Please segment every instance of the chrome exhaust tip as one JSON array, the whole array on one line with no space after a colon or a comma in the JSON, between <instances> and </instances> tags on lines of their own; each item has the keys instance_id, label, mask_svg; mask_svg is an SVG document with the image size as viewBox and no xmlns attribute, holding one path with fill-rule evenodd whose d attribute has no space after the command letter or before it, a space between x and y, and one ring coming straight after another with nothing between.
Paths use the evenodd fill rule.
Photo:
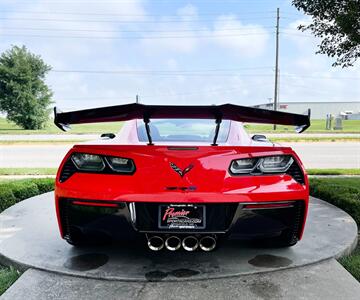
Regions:
<instances>
[{"instance_id":1,"label":"chrome exhaust tip","mask_svg":"<svg viewBox=\"0 0 360 300\"><path fill-rule=\"evenodd\" d=\"M165 242L165 246L168 250L173 251L174 251L178 250L181 246L181 239L179 237L175 236L171 236L167 238Z\"/></svg>"},{"instance_id":2,"label":"chrome exhaust tip","mask_svg":"<svg viewBox=\"0 0 360 300\"><path fill-rule=\"evenodd\" d=\"M160 251L164 246L164 239L159 236L152 236L148 238L148 247L153 251Z\"/></svg>"},{"instance_id":3,"label":"chrome exhaust tip","mask_svg":"<svg viewBox=\"0 0 360 300\"><path fill-rule=\"evenodd\" d=\"M183 239L182 244L183 248L187 251L194 251L198 248L199 244L198 239L194 236L188 236Z\"/></svg>"},{"instance_id":4,"label":"chrome exhaust tip","mask_svg":"<svg viewBox=\"0 0 360 300\"><path fill-rule=\"evenodd\" d=\"M215 238L211 236L205 236L201 238L199 244L200 248L204 251L211 251L215 248L217 243Z\"/></svg>"}]
</instances>

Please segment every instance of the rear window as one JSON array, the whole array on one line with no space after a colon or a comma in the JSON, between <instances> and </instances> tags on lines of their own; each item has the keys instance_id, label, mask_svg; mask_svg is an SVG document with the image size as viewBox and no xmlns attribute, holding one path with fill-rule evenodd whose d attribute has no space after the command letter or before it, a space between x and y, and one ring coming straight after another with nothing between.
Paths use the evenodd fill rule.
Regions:
<instances>
[{"instance_id":1,"label":"rear window","mask_svg":"<svg viewBox=\"0 0 360 300\"><path fill-rule=\"evenodd\" d=\"M203 142L212 143L214 137L216 125L214 119L155 119L150 121L150 129L152 140L155 142L164 142L169 141L174 142L178 141L197 142ZM217 142L222 143L226 142L229 133L230 125L230 120L223 120L220 126ZM138 121L137 125L139 141L144 142L148 141L144 122Z\"/></svg>"}]
</instances>

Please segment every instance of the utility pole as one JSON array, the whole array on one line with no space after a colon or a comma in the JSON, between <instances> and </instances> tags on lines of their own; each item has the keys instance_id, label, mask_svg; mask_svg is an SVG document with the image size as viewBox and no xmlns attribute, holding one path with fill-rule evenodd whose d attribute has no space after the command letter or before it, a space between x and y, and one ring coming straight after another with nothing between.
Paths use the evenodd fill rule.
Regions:
<instances>
[{"instance_id":1,"label":"utility pole","mask_svg":"<svg viewBox=\"0 0 360 300\"><path fill-rule=\"evenodd\" d=\"M274 111L277 111L278 105L278 81L279 69L278 71L279 63L279 26L280 14L280 10L281 9L277 8L276 27L276 39L275 66L275 77L274 96L274 108L273 106ZM276 124L274 124L273 127L274 130L276 130Z\"/></svg>"},{"instance_id":2,"label":"utility pole","mask_svg":"<svg viewBox=\"0 0 360 300\"><path fill-rule=\"evenodd\" d=\"M136 95L136 102L138 105L139 101L139 95Z\"/></svg>"}]
</instances>

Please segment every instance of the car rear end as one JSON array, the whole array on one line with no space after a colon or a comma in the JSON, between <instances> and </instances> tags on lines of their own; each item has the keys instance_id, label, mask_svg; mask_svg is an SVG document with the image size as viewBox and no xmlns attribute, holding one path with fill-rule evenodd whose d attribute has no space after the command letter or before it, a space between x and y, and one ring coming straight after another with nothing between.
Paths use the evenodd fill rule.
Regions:
<instances>
[{"instance_id":1,"label":"car rear end","mask_svg":"<svg viewBox=\"0 0 360 300\"><path fill-rule=\"evenodd\" d=\"M56 180L56 203L58 220L62 237L72 244L139 238L145 238L151 250L177 250L182 248L191 252L200 248L205 251L213 250L220 239L262 240L273 241L277 245L289 246L294 244L302 237L307 211L309 194L307 176L300 160L291 148L275 146L270 144L241 146L221 145L217 146L173 145L145 145L88 144L74 146L65 157L59 169Z\"/></svg>"}]
</instances>

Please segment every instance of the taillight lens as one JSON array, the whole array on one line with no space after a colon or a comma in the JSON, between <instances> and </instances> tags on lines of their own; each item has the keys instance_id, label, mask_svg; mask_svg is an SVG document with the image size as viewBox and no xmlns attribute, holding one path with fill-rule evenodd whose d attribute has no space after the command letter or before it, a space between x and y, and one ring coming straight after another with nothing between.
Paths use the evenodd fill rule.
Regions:
<instances>
[{"instance_id":1,"label":"taillight lens","mask_svg":"<svg viewBox=\"0 0 360 300\"><path fill-rule=\"evenodd\" d=\"M254 169L258 160L257 158L249 158L245 159L241 159L235 160L231 163L230 170L232 173L237 174L242 174L251 173Z\"/></svg>"},{"instance_id":2,"label":"taillight lens","mask_svg":"<svg viewBox=\"0 0 360 300\"><path fill-rule=\"evenodd\" d=\"M119 157L111 156L103 156L95 154L81 153L73 153L71 156L71 160L75 166L79 171L90 172L115 173L133 173L135 170L135 165L133 160L128 158Z\"/></svg>"},{"instance_id":3,"label":"taillight lens","mask_svg":"<svg viewBox=\"0 0 360 300\"><path fill-rule=\"evenodd\" d=\"M120 157L106 156L105 158L111 169L116 172L125 173L131 173L135 171L135 167L134 163L132 159L124 158Z\"/></svg>"},{"instance_id":4,"label":"taillight lens","mask_svg":"<svg viewBox=\"0 0 360 300\"><path fill-rule=\"evenodd\" d=\"M82 153L75 153L71 155L71 159L75 165L78 170L84 171L99 172L105 169L105 164L101 156L92 154Z\"/></svg>"},{"instance_id":5,"label":"taillight lens","mask_svg":"<svg viewBox=\"0 0 360 300\"><path fill-rule=\"evenodd\" d=\"M290 166L293 162L293 158L290 156L280 155L282 156L271 156L262 158L258 165L258 168L261 172L266 173L279 173L286 172L289 168Z\"/></svg>"},{"instance_id":6,"label":"taillight lens","mask_svg":"<svg viewBox=\"0 0 360 300\"><path fill-rule=\"evenodd\" d=\"M233 174L257 174L268 173L266 174L273 173L283 173L287 171L293 162L293 158L289 155L279 155L277 156L272 156L253 158L248 158L233 160L230 166L230 172Z\"/></svg>"}]
</instances>

